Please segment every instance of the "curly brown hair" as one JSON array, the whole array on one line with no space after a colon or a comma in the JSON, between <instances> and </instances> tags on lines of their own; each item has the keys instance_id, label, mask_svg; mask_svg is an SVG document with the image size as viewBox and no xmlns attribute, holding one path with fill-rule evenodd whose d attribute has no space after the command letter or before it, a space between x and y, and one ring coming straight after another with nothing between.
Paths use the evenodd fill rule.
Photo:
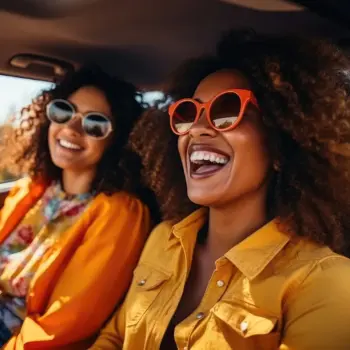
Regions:
<instances>
[{"instance_id":1,"label":"curly brown hair","mask_svg":"<svg viewBox=\"0 0 350 350\"><path fill-rule=\"evenodd\" d=\"M99 89L104 93L109 104L116 124L112 145L107 149L98 165L96 177L93 183L92 190L96 193L102 192L109 194L123 190L143 198L149 205L152 201L152 195L141 184L140 178L141 162L138 155L131 151L127 146L129 135L136 121L148 105L143 103L142 96L133 85L119 78L109 76L96 65L88 65L67 76L59 83L50 90L42 92L39 97L35 98L30 106L23 108L15 123L17 127L6 133L6 137L0 146L2 156L0 162L0 167L5 169L18 176L26 174L35 179L43 179L48 182L61 179L61 170L53 164L48 147L48 129L50 123L46 115L46 106L53 98L67 99L72 93L85 86L93 86Z\"/></svg>"},{"instance_id":2,"label":"curly brown hair","mask_svg":"<svg viewBox=\"0 0 350 350\"><path fill-rule=\"evenodd\" d=\"M262 37L250 31L234 31L226 34L217 46L216 55L189 60L172 75L166 91L173 100L192 96L200 81L211 73L223 69L235 69L241 71L249 80L259 103L270 141L272 157L280 166L271 181L267 205L272 217L278 217L284 229L326 245L337 251L346 251L349 247L350 218L350 139L349 60L339 48L326 40L289 37ZM185 181L177 150L177 137L171 133L168 118L164 109L147 112L136 125L131 138L132 146L143 158L145 182L156 192L165 219L178 220L193 211L196 206L187 199Z\"/></svg>"}]
</instances>

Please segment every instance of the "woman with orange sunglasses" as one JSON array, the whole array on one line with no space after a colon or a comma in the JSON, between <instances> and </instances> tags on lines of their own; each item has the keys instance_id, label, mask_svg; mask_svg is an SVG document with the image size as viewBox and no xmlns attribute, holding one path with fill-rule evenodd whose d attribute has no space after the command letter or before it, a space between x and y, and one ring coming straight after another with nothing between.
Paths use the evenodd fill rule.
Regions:
<instances>
[{"instance_id":1,"label":"woman with orange sunglasses","mask_svg":"<svg viewBox=\"0 0 350 350\"><path fill-rule=\"evenodd\" d=\"M144 249L126 299L92 349L221 349L278 349L283 350L348 349L350 345L348 326L350 319L350 260L338 253L345 253L349 246L350 216L350 103L348 96L348 77L349 61L341 51L327 42L289 38L264 38L231 33L218 45L217 56L188 61L174 76L169 92L175 101L169 108L170 124L174 137L163 127L165 119L161 112L143 117L134 133L134 147L147 161L149 185L157 192L166 220L154 230ZM174 156L176 143L182 166ZM188 197L191 203L185 200L185 182ZM152 143L144 142L152 137ZM144 131L151 130L151 136Z\"/></svg>"}]
</instances>

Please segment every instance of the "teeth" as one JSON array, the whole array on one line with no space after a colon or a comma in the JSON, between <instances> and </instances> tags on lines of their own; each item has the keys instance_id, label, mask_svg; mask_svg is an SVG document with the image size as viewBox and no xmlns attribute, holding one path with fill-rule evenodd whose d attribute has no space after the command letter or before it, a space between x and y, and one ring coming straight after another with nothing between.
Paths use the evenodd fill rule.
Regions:
<instances>
[{"instance_id":1,"label":"teeth","mask_svg":"<svg viewBox=\"0 0 350 350\"><path fill-rule=\"evenodd\" d=\"M220 155L216 153L204 151L194 151L190 156L191 163L192 162L201 161L206 160L204 161L209 161L213 163L221 164L225 164L227 163L229 159L226 157L222 155Z\"/></svg>"},{"instance_id":2,"label":"teeth","mask_svg":"<svg viewBox=\"0 0 350 350\"><path fill-rule=\"evenodd\" d=\"M83 149L78 145L74 144L66 140L60 139L59 142L60 145L65 148L70 149L78 150Z\"/></svg>"}]
</instances>

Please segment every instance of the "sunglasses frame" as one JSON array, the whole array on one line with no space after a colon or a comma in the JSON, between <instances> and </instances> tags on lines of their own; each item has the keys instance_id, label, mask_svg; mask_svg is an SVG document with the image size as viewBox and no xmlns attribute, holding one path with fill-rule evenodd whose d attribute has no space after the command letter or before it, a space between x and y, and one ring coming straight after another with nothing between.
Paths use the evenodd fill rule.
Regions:
<instances>
[{"instance_id":1,"label":"sunglasses frame","mask_svg":"<svg viewBox=\"0 0 350 350\"><path fill-rule=\"evenodd\" d=\"M170 117L170 125L172 130L175 134L179 136L186 135L190 130L195 123L199 120L203 110L205 110L206 114L206 118L210 126L215 130L221 132L232 130L238 126L244 115L245 110L248 104L251 103L259 109L259 106L256 98L251 90L241 89L228 89L218 94L208 101L203 103L191 98L187 98L181 99L170 105L168 112ZM216 127L211 120L210 116L210 112L213 104L222 96L229 93L234 93L240 98L241 106L239 115L236 121L226 128L222 129ZM190 102L194 104L196 108L196 115L194 120L190 128L186 131L182 133L177 131L175 127L173 122L174 118L174 114L179 105L185 102Z\"/></svg>"},{"instance_id":2,"label":"sunglasses frame","mask_svg":"<svg viewBox=\"0 0 350 350\"><path fill-rule=\"evenodd\" d=\"M54 99L47 104L46 109L46 115L50 122L61 125L69 123L69 122L75 118L80 118L81 120L81 125L84 132L88 137L99 140L102 140L108 137L113 131L113 127L112 122L109 117L103 114L104 113L94 112L89 112L84 114L77 111L76 107L69 101L65 99ZM91 115L96 115L101 116L107 120L109 121L108 128L106 135L99 137L94 136L90 135L85 131L84 126L84 119ZM63 102L70 106L72 110L72 114L71 118L67 121L65 122L59 123L51 119L49 115L50 115L49 110L52 105L57 102Z\"/></svg>"}]
</instances>

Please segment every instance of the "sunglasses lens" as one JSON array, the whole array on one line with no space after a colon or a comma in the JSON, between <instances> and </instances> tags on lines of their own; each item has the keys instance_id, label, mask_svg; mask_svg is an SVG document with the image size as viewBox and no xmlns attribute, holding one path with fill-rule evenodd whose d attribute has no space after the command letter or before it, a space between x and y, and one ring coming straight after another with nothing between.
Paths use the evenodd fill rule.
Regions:
<instances>
[{"instance_id":1,"label":"sunglasses lens","mask_svg":"<svg viewBox=\"0 0 350 350\"><path fill-rule=\"evenodd\" d=\"M210 112L210 118L213 125L218 129L225 129L234 125L237 121L240 114L241 108L241 101L238 95L232 92L232 93L228 92L216 98L211 107Z\"/></svg>"},{"instance_id":2,"label":"sunglasses lens","mask_svg":"<svg viewBox=\"0 0 350 350\"><path fill-rule=\"evenodd\" d=\"M92 137L97 138L103 138L107 136L110 131L112 126L110 121L106 116L99 114L91 113L93 114L89 114L83 118L83 128L86 134Z\"/></svg>"},{"instance_id":3,"label":"sunglasses lens","mask_svg":"<svg viewBox=\"0 0 350 350\"><path fill-rule=\"evenodd\" d=\"M197 108L195 104L189 101L185 101L178 104L173 113L172 118L172 125L174 129L175 130L180 134L186 133L191 127L193 124L195 120L197 112Z\"/></svg>"},{"instance_id":4,"label":"sunglasses lens","mask_svg":"<svg viewBox=\"0 0 350 350\"><path fill-rule=\"evenodd\" d=\"M47 116L51 121L56 123L61 124L68 122L72 117L74 113L72 106L70 104L63 100L54 100L48 105L47 112Z\"/></svg>"}]
</instances>

